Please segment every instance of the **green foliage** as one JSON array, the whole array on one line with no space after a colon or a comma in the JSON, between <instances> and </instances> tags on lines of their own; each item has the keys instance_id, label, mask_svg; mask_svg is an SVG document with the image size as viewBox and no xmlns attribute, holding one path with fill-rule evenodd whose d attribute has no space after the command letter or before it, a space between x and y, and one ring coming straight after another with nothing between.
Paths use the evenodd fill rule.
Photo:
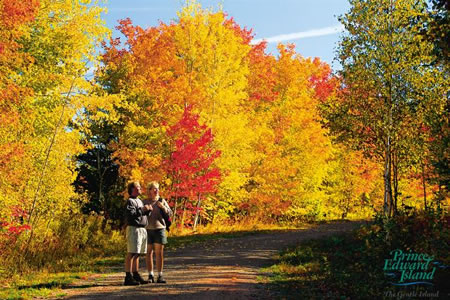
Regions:
<instances>
[{"instance_id":1,"label":"green foliage","mask_svg":"<svg viewBox=\"0 0 450 300\"><path fill-rule=\"evenodd\" d=\"M343 68L339 73L342 83L341 92L324 103L322 110L327 126L340 142L344 142L351 148L361 150L368 157L376 158L380 165L384 167L385 193L384 211L391 216L397 208L398 188L399 181L411 172L411 167L431 169L430 158L430 149L438 142L436 135L430 134L429 127L433 127L431 120L438 123L445 123L446 94L448 90L448 76L442 69L434 65L433 44L420 34L428 24L426 5L426 1L404 0L352 0L350 11L339 18L347 30L341 40L336 54ZM425 171L421 176L426 177Z\"/></svg>"},{"instance_id":2,"label":"green foliage","mask_svg":"<svg viewBox=\"0 0 450 300\"><path fill-rule=\"evenodd\" d=\"M446 68L448 69L448 64L450 56L450 16L449 18L450 3L446 0L431 0L432 7L429 10L429 15L431 19L428 27L426 28L425 35L430 41L434 43L434 51L440 63L447 64Z\"/></svg>"},{"instance_id":3,"label":"green foliage","mask_svg":"<svg viewBox=\"0 0 450 300\"><path fill-rule=\"evenodd\" d=\"M391 219L387 219L380 215L376 215L373 225L362 231L361 235L369 246L374 248L374 251L381 253L394 249L412 250L418 253L429 253L441 260L446 264L450 264L450 249L449 242L450 238L449 221L449 216L440 210L430 209L423 211L417 211L413 209L399 211L398 215Z\"/></svg>"},{"instance_id":4,"label":"green foliage","mask_svg":"<svg viewBox=\"0 0 450 300\"><path fill-rule=\"evenodd\" d=\"M108 142L97 143L93 148L89 149L84 153L77 156L77 161L78 165L77 170L78 174L74 184L76 191L81 194L86 193L89 200L84 203L82 209L85 214L95 213L103 216L105 223L113 220L118 227L122 226L124 221L123 197L122 193L124 189L125 185L124 179L119 174L119 166L116 161L112 156L112 151L108 150Z\"/></svg>"},{"instance_id":5,"label":"green foliage","mask_svg":"<svg viewBox=\"0 0 450 300\"><path fill-rule=\"evenodd\" d=\"M300 298L311 299L362 299L360 295L370 299L379 295L380 289L375 286L368 286L363 283L368 282L374 283L383 279L380 275L376 277L374 272L370 272L373 267L367 259L371 258L363 251L363 243L348 236L336 236L332 238L308 241L293 249L288 249L280 254L279 264L269 269L277 275L272 279L270 284L273 289L282 290L280 296L290 299L296 299Z\"/></svg>"},{"instance_id":6,"label":"green foliage","mask_svg":"<svg viewBox=\"0 0 450 300\"><path fill-rule=\"evenodd\" d=\"M69 284L78 279L83 278L88 274L79 272L77 273L61 273L53 274L43 273L39 275L33 274L20 277L18 276L13 278L13 284L7 287L0 288L0 299L24 299L50 298L63 296L65 293L61 291L61 288Z\"/></svg>"}]
</instances>

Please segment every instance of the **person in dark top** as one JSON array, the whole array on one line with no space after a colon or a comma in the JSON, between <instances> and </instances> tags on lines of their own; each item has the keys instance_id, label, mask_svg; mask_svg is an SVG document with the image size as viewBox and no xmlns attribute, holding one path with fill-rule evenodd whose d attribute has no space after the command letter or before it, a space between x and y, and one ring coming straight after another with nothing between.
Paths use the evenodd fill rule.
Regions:
<instances>
[{"instance_id":1,"label":"person in dark top","mask_svg":"<svg viewBox=\"0 0 450 300\"><path fill-rule=\"evenodd\" d=\"M152 205L144 205L142 201L138 197L142 192L139 182L131 182L128 186L128 193L130 197L126 204L126 214L127 226L126 230L127 244L127 255L125 261L125 270L126 274L124 282L124 285L136 285L148 283L148 281L145 281L138 272L139 268L139 256L147 253L147 236L146 227L148 223L148 216L153 209Z\"/></svg>"}]
</instances>

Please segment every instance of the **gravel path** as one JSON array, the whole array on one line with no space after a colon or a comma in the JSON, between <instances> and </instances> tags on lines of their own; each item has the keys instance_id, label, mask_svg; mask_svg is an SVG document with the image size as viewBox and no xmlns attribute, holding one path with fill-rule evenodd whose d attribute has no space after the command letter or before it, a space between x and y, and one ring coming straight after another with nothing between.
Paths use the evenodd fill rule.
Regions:
<instances>
[{"instance_id":1,"label":"gravel path","mask_svg":"<svg viewBox=\"0 0 450 300\"><path fill-rule=\"evenodd\" d=\"M264 288L264 284L258 283L257 276L261 274L261 268L274 264L274 256L283 248L297 244L304 240L347 232L360 226L363 222L335 222L316 226L306 229L275 231L228 239L222 239L207 243L197 244L174 250L166 250L165 255L165 263L164 276L168 282L167 284L149 284L138 286L123 286L124 273L123 266L116 266L115 273L107 274L98 274L83 281L77 282L64 290L68 294L63 299L189 299L204 300L263 299L272 299L270 293ZM147 279L144 260L141 258L141 268L140 273Z\"/></svg>"}]
</instances>

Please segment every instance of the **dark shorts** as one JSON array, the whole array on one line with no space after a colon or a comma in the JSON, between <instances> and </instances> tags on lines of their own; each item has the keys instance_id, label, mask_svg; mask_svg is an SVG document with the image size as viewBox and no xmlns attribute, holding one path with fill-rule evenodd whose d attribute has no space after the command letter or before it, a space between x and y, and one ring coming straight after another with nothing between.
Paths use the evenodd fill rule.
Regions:
<instances>
[{"instance_id":1,"label":"dark shorts","mask_svg":"<svg viewBox=\"0 0 450 300\"><path fill-rule=\"evenodd\" d=\"M167 244L167 236L166 229L147 229L147 243L150 244L154 244L156 243L164 245Z\"/></svg>"}]
</instances>

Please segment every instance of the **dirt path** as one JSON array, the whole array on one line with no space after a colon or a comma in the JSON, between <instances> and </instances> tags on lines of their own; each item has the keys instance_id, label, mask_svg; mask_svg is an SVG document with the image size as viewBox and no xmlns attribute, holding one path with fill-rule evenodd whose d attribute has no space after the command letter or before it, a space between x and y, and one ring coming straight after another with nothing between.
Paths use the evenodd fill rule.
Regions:
<instances>
[{"instance_id":1,"label":"dirt path","mask_svg":"<svg viewBox=\"0 0 450 300\"><path fill-rule=\"evenodd\" d=\"M257 278L262 267L269 266L274 262L273 257L282 249L288 246L295 245L303 240L336 234L354 229L364 222L338 222L329 224L324 224L307 229L271 232L229 239L222 239L207 243L198 244L179 249L166 251L165 268L164 273L168 284L150 284L128 287L122 285L124 277L123 266L117 266L116 273L92 276L88 280L76 283L65 290L67 296L63 299L188 299L211 299L215 300L228 299L273 299L262 283L258 283ZM143 259L141 260L141 273L146 279L147 273L144 269Z\"/></svg>"}]
</instances>

